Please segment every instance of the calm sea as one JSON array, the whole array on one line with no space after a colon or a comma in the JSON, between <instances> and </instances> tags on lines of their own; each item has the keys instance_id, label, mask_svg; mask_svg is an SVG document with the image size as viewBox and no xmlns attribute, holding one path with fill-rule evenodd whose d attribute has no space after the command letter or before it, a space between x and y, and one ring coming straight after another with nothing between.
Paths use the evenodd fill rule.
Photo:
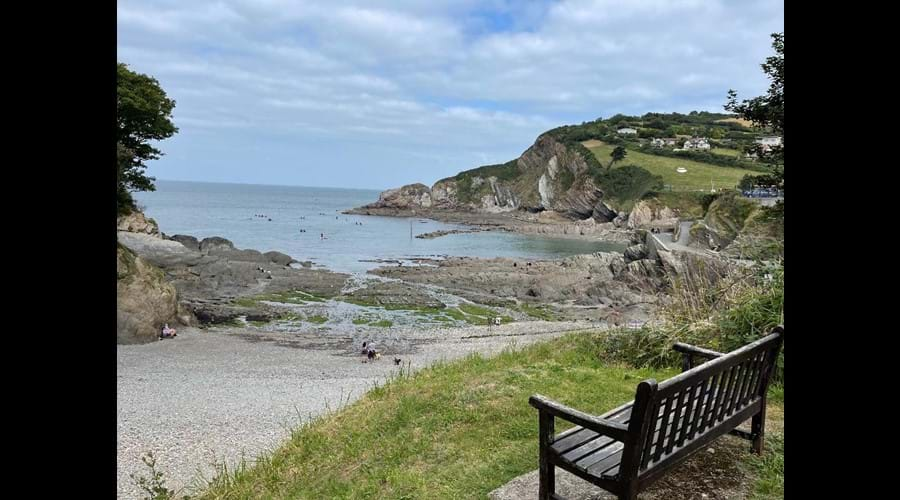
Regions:
<instances>
[{"instance_id":1,"label":"calm sea","mask_svg":"<svg viewBox=\"0 0 900 500\"><path fill-rule=\"evenodd\" d=\"M136 193L135 198L149 216L156 220L162 232L168 235L185 234L199 238L219 236L229 239L238 247L262 251L277 250L302 261L308 260L336 271L359 273L379 266L370 260L444 256L551 258L600 251L621 251L625 246L616 243L596 242L497 232L484 232L450 235L433 239L418 239L410 236L442 229L465 228L461 226L416 218L343 215L341 211L376 201L380 191L353 189L166 181L157 181L155 192Z\"/></svg>"}]
</instances>

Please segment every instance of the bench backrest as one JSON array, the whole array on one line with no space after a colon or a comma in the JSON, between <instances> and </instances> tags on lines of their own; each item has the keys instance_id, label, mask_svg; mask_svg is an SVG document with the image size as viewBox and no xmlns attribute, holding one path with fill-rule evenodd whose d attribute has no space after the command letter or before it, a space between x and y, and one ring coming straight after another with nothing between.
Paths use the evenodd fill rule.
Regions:
<instances>
[{"instance_id":1,"label":"bench backrest","mask_svg":"<svg viewBox=\"0 0 900 500\"><path fill-rule=\"evenodd\" d=\"M678 460L732 429L757 412L763 403L783 341L783 328L778 327L769 335L730 353L706 362L657 385L654 381L644 381L638 388L629 428L630 442L625 447L627 456L623 456L622 473L634 476L650 473L653 469Z\"/></svg>"}]
</instances>

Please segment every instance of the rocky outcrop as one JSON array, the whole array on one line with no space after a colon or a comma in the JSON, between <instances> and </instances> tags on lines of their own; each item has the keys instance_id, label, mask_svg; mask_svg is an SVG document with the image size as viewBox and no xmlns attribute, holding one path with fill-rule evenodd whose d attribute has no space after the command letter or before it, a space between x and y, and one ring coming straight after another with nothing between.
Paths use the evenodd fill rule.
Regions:
<instances>
[{"instance_id":1,"label":"rocky outcrop","mask_svg":"<svg viewBox=\"0 0 900 500\"><path fill-rule=\"evenodd\" d=\"M385 191L380 194L379 200L374 203L365 206L364 208L382 208L405 209L428 208L432 206L431 188L421 183L416 183Z\"/></svg>"},{"instance_id":2,"label":"rocky outcrop","mask_svg":"<svg viewBox=\"0 0 900 500\"><path fill-rule=\"evenodd\" d=\"M630 229L649 229L653 228L664 229L675 229L678 225L678 217L676 213L668 207L664 206L661 207L646 200L640 200L634 207L628 216L627 227Z\"/></svg>"},{"instance_id":3,"label":"rocky outcrop","mask_svg":"<svg viewBox=\"0 0 900 500\"><path fill-rule=\"evenodd\" d=\"M278 252L270 252L265 255L255 250L236 249L230 240L217 237L202 239L196 251L177 241L155 238L147 234L119 232L118 237L120 243L148 262L159 267L177 291L179 301L203 322L222 322L246 314L269 314L265 306L249 307L236 305L233 300L247 296L292 290L301 290L321 296L333 296L339 293L347 279L347 275L328 271L291 267L282 263L293 258ZM192 246L191 240L186 240Z\"/></svg>"},{"instance_id":4,"label":"rocky outcrop","mask_svg":"<svg viewBox=\"0 0 900 500\"><path fill-rule=\"evenodd\" d=\"M139 233L162 237L157 224L154 219L146 217L142 212L136 210L128 215L118 217L117 222L117 230L121 231Z\"/></svg>"},{"instance_id":5,"label":"rocky outcrop","mask_svg":"<svg viewBox=\"0 0 900 500\"><path fill-rule=\"evenodd\" d=\"M759 210L759 206L753 202L742 197L737 192L726 192L717 198L711 203L703 220L696 223L691 227L689 244L701 248L716 250L722 250L729 246L738 236L747 223Z\"/></svg>"},{"instance_id":6,"label":"rocky outcrop","mask_svg":"<svg viewBox=\"0 0 900 500\"><path fill-rule=\"evenodd\" d=\"M293 258L286 254L280 252L274 251L270 251L262 254L272 262L284 266L289 266L291 263L296 262Z\"/></svg>"},{"instance_id":7,"label":"rocky outcrop","mask_svg":"<svg viewBox=\"0 0 900 500\"><path fill-rule=\"evenodd\" d=\"M198 239L192 236L179 234L169 237L170 240L179 242L180 243L189 249L195 251L200 251L200 243Z\"/></svg>"},{"instance_id":8,"label":"rocky outcrop","mask_svg":"<svg viewBox=\"0 0 900 500\"><path fill-rule=\"evenodd\" d=\"M431 193L432 207L439 209L454 209L458 207L457 194L457 185L455 180L451 179L444 179L435 183L431 189Z\"/></svg>"},{"instance_id":9,"label":"rocky outcrop","mask_svg":"<svg viewBox=\"0 0 900 500\"><path fill-rule=\"evenodd\" d=\"M231 241L221 237L210 237L208 238L204 238L199 244L199 250L203 252L218 251L227 251L234 250L235 247Z\"/></svg>"},{"instance_id":10,"label":"rocky outcrop","mask_svg":"<svg viewBox=\"0 0 900 500\"><path fill-rule=\"evenodd\" d=\"M344 295L345 299L351 302L368 305L387 307L411 307L444 308L445 304L435 298L420 287L414 286L407 283L393 281L376 283L368 286L356 289Z\"/></svg>"},{"instance_id":11,"label":"rocky outcrop","mask_svg":"<svg viewBox=\"0 0 900 500\"><path fill-rule=\"evenodd\" d=\"M694 247L718 251L726 247L731 242L717 231L709 226L706 222L701 220L694 223L690 228L689 245Z\"/></svg>"},{"instance_id":12,"label":"rocky outcrop","mask_svg":"<svg viewBox=\"0 0 900 500\"><path fill-rule=\"evenodd\" d=\"M160 332L165 323L173 325L177 322L190 323L191 317L178 308L176 288L166 281L162 271L138 256L122 245L117 245L117 344L135 344L152 342L158 340Z\"/></svg>"},{"instance_id":13,"label":"rocky outcrop","mask_svg":"<svg viewBox=\"0 0 900 500\"><path fill-rule=\"evenodd\" d=\"M645 259L647 258L649 253L646 244L639 244L628 247L624 252L624 258L626 263L631 263L629 262Z\"/></svg>"},{"instance_id":14,"label":"rocky outcrop","mask_svg":"<svg viewBox=\"0 0 900 500\"><path fill-rule=\"evenodd\" d=\"M422 239L432 239L448 235L455 234L463 234L483 231L486 229L480 228L470 229L462 230L458 229L448 230L439 230L427 233L419 234L415 236L415 238Z\"/></svg>"},{"instance_id":15,"label":"rocky outcrop","mask_svg":"<svg viewBox=\"0 0 900 500\"><path fill-rule=\"evenodd\" d=\"M468 210L492 213L507 212L522 209L533 213L545 210L557 212L572 220L592 219L603 224L615 220L619 214L605 203L603 192L588 174L590 166L580 152L560 142L549 134L544 134L516 160L505 164L480 167L437 182L430 188L422 184L413 184L382 192L377 201L349 213L364 213L391 214L385 210L407 211L433 208L441 210Z\"/></svg>"}]
</instances>

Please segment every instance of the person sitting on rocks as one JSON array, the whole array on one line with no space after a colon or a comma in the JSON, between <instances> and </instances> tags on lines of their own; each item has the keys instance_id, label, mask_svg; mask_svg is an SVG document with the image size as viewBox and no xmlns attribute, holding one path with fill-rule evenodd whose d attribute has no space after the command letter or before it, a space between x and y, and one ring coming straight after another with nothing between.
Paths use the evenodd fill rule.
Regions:
<instances>
[{"instance_id":1,"label":"person sitting on rocks","mask_svg":"<svg viewBox=\"0 0 900 500\"><path fill-rule=\"evenodd\" d=\"M161 338L176 337L177 333L175 329L169 327L168 323L167 322L162 330Z\"/></svg>"}]
</instances>

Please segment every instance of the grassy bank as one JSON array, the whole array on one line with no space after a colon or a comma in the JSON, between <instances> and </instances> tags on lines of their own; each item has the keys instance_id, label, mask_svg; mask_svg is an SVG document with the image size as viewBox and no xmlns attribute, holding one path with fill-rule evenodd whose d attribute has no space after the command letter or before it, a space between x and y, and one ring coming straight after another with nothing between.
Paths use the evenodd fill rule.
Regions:
<instances>
[{"instance_id":1,"label":"grassy bank","mask_svg":"<svg viewBox=\"0 0 900 500\"><path fill-rule=\"evenodd\" d=\"M712 182L716 189L729 188L734 188L745 175L757 173L743 169L726 167L708 164L690 160L660 156L643 153L629 149L626 158L620 162L618 166L631 165L639 166L654 174L662 176L664 183L671 186L677 190L709 190ZM608 164L614 146L593 140L588 148L600 161L604 165ZM685 168L688 172L678 173L676 168Z\"/></svg>"},{"instance_id":2,"label":"grassy bank","mask_svg":"<svg viewBox=\"0 0 900 500\"><path fill-rule=\"evenodd\" d=\"M541 393L593 413L601 413L633 398L636 383L650 376L662 380L676 373L675 369L639 369L603 362L601 337L594 334L573 334L549 342L537 344L518 351L508 351L489 359L473 356L452 363L425 369L410 377L402 377L374 390L357 402L328 417L318 419L295 431L286 444L253 466L219 476L201 498L214 499L255 498L483 498L490 491L537 466L537 412L526 403L530 394ZM764 460L751 463L748 453L740 452L748 474L767 478L769 491L778 478L764 473L771 468Z\"/></svg>"}]
</instances>

